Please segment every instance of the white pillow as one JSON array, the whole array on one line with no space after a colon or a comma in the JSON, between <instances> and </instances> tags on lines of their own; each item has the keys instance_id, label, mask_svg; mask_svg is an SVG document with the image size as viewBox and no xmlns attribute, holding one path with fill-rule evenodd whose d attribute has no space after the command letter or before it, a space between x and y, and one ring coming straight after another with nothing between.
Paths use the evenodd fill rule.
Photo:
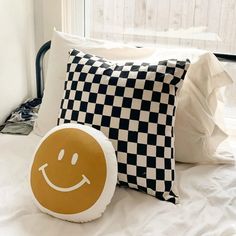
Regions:
<instances>
[{"instance_id":1,"label":"white pillow","mask_svg":"<svg viewBox=\"0 0 236 236\"><path fill-rule=\"evenodd\" d=\"M183 87L180 92L179 103L177 109L175 128L175 133L176 137L175 141L176 151L176 160L181 162L192 163L206 163L210 162L215 163L232 163L232 156L223 156L219 153L217 153L217 148L221 142L228 137L224 130L225 130L223 120L223 109L222 104L218 98L218 88L219 88L233 82L229 76L224 70L220 63L214 55L210 53L205 53L198 58L200 59L191 64Z\"/></svg>"},{"instance_id":2,"label":"white pillow","mask_svg":"<svg viewBox=\"0 0 236 236\"><path fill-rule=\"evenodd\" d=\"M179 49L153 48L136 48L126 45L97 40L87 39L55 31L54 32L50 52L44 95L38 118L35 124L34 130L37 134L42 136L57 124L57 119L61 101L66 73L66 67L68 56L68 51L73 48L111 60L121 61L134 60L151 62L169 58L175 58L180 60L189 58L192 63L190 70L187 74L180 96L176 119L176 160L189 163L202 162L212 162L213 156L219 143L227 137L220 127L218 120L219 116L217 110L217 88L224 86L232 82L231 78L224 71L222 67L214 55L203 50L184 48ZM184 140L191 144L187 148Z\"/></svg>"}]
</instances>

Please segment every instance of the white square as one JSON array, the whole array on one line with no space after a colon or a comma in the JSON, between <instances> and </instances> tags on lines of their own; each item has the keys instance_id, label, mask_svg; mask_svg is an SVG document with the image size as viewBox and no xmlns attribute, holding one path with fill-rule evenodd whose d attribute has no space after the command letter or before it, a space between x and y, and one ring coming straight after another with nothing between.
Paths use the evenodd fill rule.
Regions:
<instances>
[{"instance_id":1,"label":"white square","mask_svg":"<svg viewBox=\"0 0 236 236\"><path fill-rule=\"evenodd\" d=\"M161 124L166 125L166 115L161 113L159 113L158 116L158 124Z\"/></svg>"},{"instance_id":2,"label":"white square","mask_svg":"<svg viewBox=\"0 0 236 236\"><path fill-rule=\"evenodd\" d=\"M123 97L117 96L115 97L114 98L113 106L122 107Z\"/></svg>"},{"instance_id":3,"label":"white square","mask_svg":"<svg viewBox=\"0 0 236 236\"><path fill-rule=\"evenodd\" d=\"M98 94L96 103L98 104L102 104L102 106L105 102L106 95L104 94Z\"/></svg>"},{"instance_id":4,"label":"white square","mask_svg":"<svg viewBox=\"0 0 236 236\"><path fill-rule=\"evenodd\" d=\"M119 179L119 181L122 181L127 183L128 182L127 175L122 173L118 173Z\"/></svg>"},{"instance_id":5,"label":"white square","mask_svg":"<svg viewBox=\"0 0 236 236\"><path fill-rule=\"evenodd\" d=\"M148 90L144 90L143 94L143 98L142 96L143 100L150 101L152 100L153 91Z\"/></svg>"},{"instance_id":6,"label":"white square","mask_svg":"<svg viewBox=\"0 0 236 236\"><path fill-rule=\"evenodd\" d=\"M120 117L125 119L129 119L130 117L130 111L132 111L128 108L121 108L121 113Z\"/></svg>"},{"instance_id":7,"label":"white square","mask_svg":"<svg viewBox=\"0 0 236 236\"><path fill-rule=\"evenodd\" d=\"M137 166L144 167L148 166L147 165L147 157L146 156L138 155L137 158Z\"/></svg>"},{"instance_id":8,"label":"white square","mask_svg":"<svg viewBox=\"0 0 236 236\"><path fill-rule=\"evenodd\" d=\"M115 95L116 86L109 85L106 93L108 95L116 96Z\"/></svg>"},{"instance_id":9,"label":"white square","mask_svg":"<svg viewBox=\"0 0 236 236\"><path fill-rule=\"evenodd\" d=\"M80 110L79 114L78 121L84 123L85 121L86 113L85 112L81 112Z\"/></svg>"},{"instance_id":10,"label":"white square","mask_svg":"<svg viewBox=\"0 0 236 236\"><path fill-rule=\"evenodd\" d=\"M137 176L137 170L136 166L127 164L127 174L130 175Z\"/></svg>"},{"instance_id":11,"label":"white square","mask_svg":"<svg viewBox=\"0 0 236 236\"><path fill-rule=\"evenodd\" d=\"M142 100L140 99L133 98L132 101L132 108L137 109L135 110L140 110L141 108Z\"/></svg>"},{"instance_id":12,"label":"white square","mask_svg":"<svg viewBox=\"0 0 236 236\"><path fill-rule=\"evenodd\" d=\"M165 191L165 182L160 180L158 180L158 182L156 184L156 191L163 192Z\"/></svg>"},{"instance_id":13,"label":"white square","mask_svg":"<svg viewBox=\"0 0 236 236\"><path fill-rule=\"evenodd\" d=\"M131 98L133 98L133 94L134 90L133 88L126 87L124 93L124 97Z\"/></svg>"},{"instance_id":14,"label":"white square","mask_svg":"<svg viewBox=\"0 0 236 236\"><path fill-rule=\"evenodd\" d=\"M91 93L98 93L99 89L99 84L93 83L90 90Z\"/></svg>"},{"instance_id":15,"label":"white square","mask_svg":"<svg viewBox=\"0 0 236 236\"><path fill-rule=\"evenodd\" d=\"M169 98L169 94L163 93L162 92L160 102L166 104L168 104Z\"/></svg>"},{"instance_id":16,"label":"white square","mask_svg":"<svg viewBox=\"0 0 236 236\"><path fill-rule=\"evenodd\" d=\"M129 130L132 131L138 131L139 123L139 121L131 120L129 124Z\"/></svg>"},{"instance_id":17,"label":"white square","mask_svg":"<svg viewBox=\"0 0 236 236\"><path fill-rule=\"evenodd\" d=\"M158 146L165 147L165 136L159 135L157 135L157 140Z\"/></svg>"},{"instance_id":18,"label":"white square","mask_svg":"<svg viewBox=\"0 0 236 236\"><path fill-rule=\"evenodd\" d=\"M156 136L157 132L157 128L158 124L154 123L148 123L148 133L153 134L155 134Z\"/></svg>"},{"instance_id":19,"label":"white square","mask_svg":"<svg viewBox=\"0 0 236 236\"><path fill-rule=\"evenodd\" d=\"M180 68L176 67L175 69L174 76L179 77L177 78L181 78L183 74L184 70Z\"/></svg>"},{"instance_id":20,"label":"white square","mask_svg":"<svg viewBox=\"0 0 236 236\"><path fill-rule=\"evenodd\" d=\"M93 121L93 125L97 125L100 126L101 125L102 115L94 114Z\"/></svg>"},{"instance_id":21,"label":"white square","mask_svg":"<svg viewBox=\"0 0 236 236\"><path fill-rule=\"evenodd\" d=\"M158 65L157 67L157 71L160 73L163 73L163 75L166 71L166 66L162 65Z\"/></svg>"},{"instance_id":22,"label":"white square","mask_svg":"<svg viewBox=\"0 0 236 236\"><path fill-rule=\"evenodd\" d=\"M145 121L148 122L149 121L149 117L150 113L149 111L145 111L141 110L140 112L140 116L139 120L141 121Z\"/></svg>"},{"instance_id":23,"label":"white square","mask_svg":"<svg viewBox=\"0 0 236 236\"><path fill-rule=\"evenodd\" d=\"M156 165L158 168L159 169L165 169L165 159L163 158L156 158Z\"/></svg>"},{"instance_id":24,"label":"white square","mask_svg":"<svg viewBox=\"0 0 236 236\"><path fill-rule=\"evenodd\" d=\"M111 77L120 77L120 75L121 71L113 71Z\"/></svg>"},{"instance_id":25,"label":"white square","mask_svg":"<svg viewBox=\"0 0 236 236\"><path fill-rule=\"evenodd\" d=\"M88 103L87 106L87 112L90 113L94 113L96 104L94 103Z\"/></svg>"},{"instance_id":26,"label":"white square","mask_svg":"<svg viewBox=\"0 0 236 236\"><path fill-rule=\"evenodd\" d=\"M72 112L72 110L67 109L65 116L65 119L71 120Z\"/></svg>"},{"instance_id":27,"label":"white square","mask_svg":"<svg viewBox=\"0 0 236 236\"><path fill-rule=\"evenodd\" d=\"M129 131L125 130L120 129L119 131L118 138L119 140L126 141L128 140L128 132Z\"/></svg>"},{"instance_id":28,"label":"white square","mask_svg":"<svg viewBox=\"0 0 236 236\"><path fill-rule=\"evenodd\" d=\"M165 147L164 154L164 155L166 159L170 159L171 157L171 148Z\"/></svg>"},{"instance_id":29,"label":"white square","mask_svg":"<svg viewBox=\"0 0 236 236\"><path fill-rule=\"evenodd\" d=\"M147 150L147 155L150 156L155 157L156 155L156 146L154 145L148 145Z\"/></svg>"},{"instance_id":30,"label":"white square","mask_svg":"<svg viewBox=\"0 0 236 236\"><path fill-rule=\"evenodd\" d=\"M111 117L111 120L110 124L111 122L111 127L114 128L119 129L120 118L115 117Z\"/></svg>"},{"instance_id":31,"label":"white square","mask_svg":"<svg viewBox=\"0 0 236 236\"><path fill-rule=\"evenodd\" d=\"M86 73L88 73L91 68L91 66L89 65L83 65L81 72Z\"/></svg>"},{"instance_id":32,"label":"white square","mask_svg":"<svg viewBox=\"0 0 236 236\"><path fill-rule=\"evenodd\" d=\"M143 144L147 144L147 141L148 137L147 133L138 133L138 143Z\"/></svg>"},{"instance_id":33,"label":"white square","mask_svg":"<svg viewBox=\"0 0 236 236\"><path fill-rule=\"evenodd\" d=\"M118 162L120 163L127 164L127 154L125 153L120 152L118 156Z\"/></svg>"},{"instance_id":34,"label":"white square","mask_svg":"<svg viewBox=\"0 0 236 236\"><path fill-rule=\"evenodd\" d=\"M130 71L129 75L129 79L137 79L138 72L136 71Z\"/></svg>"},{"instance_id":35,"label":"white square","mask_svg":"<svg viewBox=\"0 0 236 236\"><path fill-rule=\"evenodd\" d=\"M74 101L76 92L75 90L70 90L70 92L69 99L73 99Z\"/></svg>"},{"instance_id":36,"label":"white square","mask_svg":"<svg viewBox=\"0 0 236 236\"><path fill-rule=\"evenodd\" d=\"M129 142L127 146L127 152L132 154L136 154L137 152L137 144L132 142Z\"/></svg>"},{"instance_id":37,"label":"white square","mask_svg":"<svg viewBox=\"0 0 236 236\"><path fill-rule=\"evenodd\" d=\"M73 109L75 111L79 111L80 109L81 102L77 100L74 100L74 104Z\"/></svg>"},{"instance_id":38,"label":"white square","mask_svg":"<svg viewBox=\"0 0 236 236\"><path fill-rule=\"evenodd\" d=\"M165 173L165 180L168 181L172 181L172 170L165 169L164 171Z\"/></svg>"},{"instance_id":39,"label":"white square","mask_svg":"<svg viewBox=\"0 0 236 236\"><path fill-rule=\"evenodd\" d=\"M67 109L68 107L68 99L64 99L63 102L62 109Z\"/></svg>"},{"instance_id":40,"label":"white square","mask_svg":"<svg viewBox=\"0 0 236 236\"><path fill-rule=\"evenodd\" d=\"M69 72L74 72L77 66L77 63L72 63L70 67Z\"/></svg>"},{"instance_id":41,"label":"white square","mask_svg":"<svg viewBox=\"0 0 236 236\"><path fill-rule=\"evenodd\" d=\"M111 116L112 112L112 106L106 105L105 107L104 105L103 114L103 115L110 116Z\"/></svg>"},{"instance_id":42,"label":"white square","mask_svg":"<svg viewBox=\"0 0 236 236\"><path fill-rule=\"evenodd\" d=\"M156 169L154 168L147 168L147 170L146 175L147 179L156 179Z\"/></svg>"},{"instance_id":43,"label":"white square","mask_svg":"<svg viewBox=\"0 0 236 236\"><path fill-rule=\"evenodd\" d=\"M148 186L147 185L147 182L145 178L137 177L137 185L144 187Z\"/></svg>"},{"instance_id":44,"label":"white square","mask_svg":"<svg viewBox=\"0 0 236 236\"><path fill-rule=\"evenodd\" d=\"M88 102L89 101L90 93L86 91L83 91L81 101Z\"/></svg>"},{"instance_id":45,"label":"white square","mask_svg":"<svg viewBox=\"0 0 236 236\"><path fill-rule=\"evenodd\" d=\"M145 80L137 80L135 85L135 89L136 88L144 90L145 82Z\"/></svg>"}]
</instances>

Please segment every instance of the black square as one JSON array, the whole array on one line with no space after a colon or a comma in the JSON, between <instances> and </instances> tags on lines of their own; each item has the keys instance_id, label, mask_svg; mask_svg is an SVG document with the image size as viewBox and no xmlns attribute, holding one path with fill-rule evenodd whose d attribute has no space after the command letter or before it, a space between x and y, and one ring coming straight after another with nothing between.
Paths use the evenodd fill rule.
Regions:
<instances>
[{"instance_id":1,"label":"black square","mask_svg":"<svg viewBox=\"0 0 236 236\"><path fill-rule=\"evenodd\" d=\"M149 111L150 110L151 102L152 101L147 101L143 100L141 106L141 110L145 111Z\"/></svg>"},{"instance_id":2,"label":"black square","mask_svg":"<svg viewBox=\"0 0 236 236\"><path fill-rule=\"evenodd\" d=\"M131 98L124 97L123 100L122 107L125 108L131 108L133 99Z\"/></svg>"},{"instance_id":3,"label":"black square","mask_svg":"<svg viewBox=\"0 0 236 236\"><path fill-rule=\"evenodd\" d=\"M78 110L85 112L87 111L87 107L88 103L86 102L81 101L80 105L80 109Z\"/></svg>"},{"instance_id":4,"label":"black square","mask_svg":"<svg viewBox=\"0 0 236 236\"><path fill-rule=\"evenodd\" d=\"M102 115L103 113L104 105L98 104L96 104L95 109L95 114L99 114Z\"/></svg>"},{"instance_id":5,"label":"black square","mask_svg":"<svg viewBox=\"0 0 236 236\"><path fill-rule=\"evenodd\" d=\"M106 94L105 103L107 105L113 105L114 97L115 96L107 95Z\"/></svg>"},{"instance_id":6,"label":"black square","mask_svg":"<svg viewBox=\"0 0 236 236\"><path fill-rule=\"evenodd\" d=\"M114 106L112 108L112 115L111 113L112 117L118 117L119 118L121 114L121 109L123 108Z\"/></svg>"},{"instance_id":7,"label":"black square","mask_svg":"<svg viewBox=\"0 0 236 236\"><path fill-rule=\"evenodd\" d=\"M128 183L135 184L137 184L137 177L135 176L127 175Z\"/></svg>"},{"instance_id":8,"label":"black square","mask_svg":"<svg viewBox=\"0 0 236 236\"><path fill-rule=\"evenodd\" d=\"M137 143L138 137L138 132L133 131L129 131L128 136L128 141L131 142Z\"/></svg>"},{"instance_id":9,"label":"black square","mask_svg":"<svg viewBox=\"0 0 236 236\"><path fill-rule=\"evenodd\" d=\"M95 93L90 92L88 101L91 103L96 103L97 98L97 94Z\"/></svg>"},{"instance_id":10,"label":"black square","mask_svg":"<svg viewBox=\"0 0 236 236\"><path fill-rule=\"evenodd\" d=\"M112 139L117 140L118 138L119 130L114 128L110 128L109 133L109 138Z\"/></svg>"},{"instance_id":11,"label":"black square","mask_svg":"<svg viewBox=\"0 0 236 236\"><path fill-rule=\"evenodd\" d=\"M145 71L139 71L137 75L137 79L145 79L147 74L147 72Z\"/></svg>"},{"instance_id":12,"label":"black square","mask_svg":"<svg viewBox=\"0 0 236 236\"><path fill-rule=\"evenodd\" d=\"M138 131L144 133L148 133L148 122L141 122L140 120L139 124L139 128Z\"/></svg>"},{"instance_id":13,"label":"black square","mask_svg":"<svg viewBox=\"0 0 236 236\"><path fill-rule=\"evenodd\" d=\"M138 142L137 147L137 154L142 155L147 155L147 145L145 144L139 144Z\"/></svg>"},{"instance_id":14,"label":"black square","mask_svg":"<svg viewBox=\"0 0 236 236\"><path fill-rule=\"evenodd\" d=\"M134 154L127 153L127 164L132 165L137 165L137 156Z\"/></svg>"},{"instance_id":15,"label":"black square","mask_svg":"<svg viewBox=\"0 0 236 236\"><path fill-rule=\"evenodd\" d=\"M119 128L124 130L128 130L129 126L129 120L127 119L120 118Z\"/></svg>"},{"instance_id":16,"label":"black square","mask_svg":"<svg viewBox=\"0 0 236 236\"><path fill-rule=\"evenodd\" d=\"M159 180L164 180L165 178L165 172L164 171L166 170L162 169L156 169L156 179Z\"/></svg>"},{"instance_id":17,"label":"black square","mask_svg":"<svg viewBox=\"0 0 236 236\"><path fill-rule=\"evenodd\" d=\"M110 125L111 117L103 115L102 118L101 125L105 127L109 127Z\"/></svg>"},{"instance_id":18,"label":"black square","mask_svg":"<svg viewBox=\"0 0 236 236\"><path fill-rule=\"evenodd\" d=\"M140 110L131 109L130 115L130 119L133 120L139 120L140 114Z\"/></svg>"},{"instance_id":19,"label":"black square","mask_svg":"<svg viewBox=\"0 0 236 236\"><path fill-rule=\"evenodd\" d=\"M134 79L128 79L126 83L126 87L133 88L135 87L136 80Z\"/></svg>"},{"instance_id":20,"label":"black square","mask_svg":"<svg viewBox=\"0 0 236 236\"><path fill-rule=\"evenodd\" d=\"M106 94L107 90L107 85L101 84L100 83L98 93L102 94Z\"/></svg>"},{"instance_id":21,"label":"black square","mask_svg":"<svg viewBox=\"0 0 236 236\"><path fill-rule=\"evenodd\" d=\"M148 134L148 144L152 145L156 145L157 143L157 135L152 134Z\"/></svg>"},{"instance_id":22,"label":"black square","mask_svg":"<svg viewBox=\"0 0 236 236\"><path fill-rule=\"evenodd\" d=\"M74 101L75 100L70 100L69 99L67 108L71 110L73 109Z\"/></svg>"},{"instance_id":23,"label":"black square","mask_svg":"<svg viewBox=\"0 0 236 236\"><path fill-rule=\"evenodd\" d=\"M88 113L86 113L85 122L85 123L90 124L94 121L93 120L94 114Z\"/></svg>"},{"instance_id":24,"label":"black square","mask_svg":"<svg viewBox=\"0 0 236 236\"><path fill-rule=\"evenodd\" d=\"M125 88L123 87L117 86L115 92L115 96L119 96L123 97L124 96L124 92Z\"/></svg>"},{"instance_id":25,"label":"black square","mask_svg":"<svg viewBox=\"0 0 236 236\"><path fill-rule=\"evenodd\" d=\"M123 141L118 141L118 149L120 152L124 152L127 153L127 142Z\"/></svg>"},{"instance_id":26,"label":"black square","mask_svg":"<svg viewBox=\"0 0 236 236\"><path fill-rule=\"evenodd\" d=\"M128 78L129 72L130 71L121 71L120 76L120 78Z\"/></svg>"}]
</instances>

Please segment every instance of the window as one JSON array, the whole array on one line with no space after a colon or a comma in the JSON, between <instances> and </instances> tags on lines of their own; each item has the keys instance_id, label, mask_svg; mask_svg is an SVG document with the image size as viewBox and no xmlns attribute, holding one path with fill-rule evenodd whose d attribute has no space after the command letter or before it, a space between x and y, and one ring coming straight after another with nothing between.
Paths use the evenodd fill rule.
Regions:
<instances>
[{"instance_id":1,"label":"window","mask_svg":"<svg viewBox=\"0 0 236 236\"><path fill-rule=\"evenodd\" d=\"M236 54L236 0L64 0L65 7L63 7L65 12L63 17L64 21L64 30L68 32L88 37L128 43L139 45L152 45L170 47L193 47L218 52L230 54ZM225 94L226 108L225 106L226 117L234 125L236 134L236 75L236 63L228 63L227 67L234 81L234 85L225 89Z\"/></svg>"},{"instance_id":2,"label":"window","mask_svg":"<svg viewBox=\"0 0 236 236\"><path fill-rule=\"evenodd\" d=\"M71 33L81 34L82 27L88 37L139 44L160 44L172 46L173 45L188 47L195 47L220 52L236 54L236 0L140 0L66 0L67 4L73 9L67 19L71 19L69 29ZM81 23L81 16L84 21L84 27L79 26Z\"/></svg>"}]
</instances>

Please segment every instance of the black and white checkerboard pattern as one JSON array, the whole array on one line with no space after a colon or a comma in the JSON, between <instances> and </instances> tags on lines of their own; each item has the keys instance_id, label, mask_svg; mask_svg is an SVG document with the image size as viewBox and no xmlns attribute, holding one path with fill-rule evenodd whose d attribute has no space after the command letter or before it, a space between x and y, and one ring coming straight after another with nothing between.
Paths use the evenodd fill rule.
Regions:
<instances>
[{"instance_id":1,"label":"black and white checkerboard pattern","mask_svg":"<svg viewBox=\"0 0 236 236\"><path fill-rule=\"evenodd\" d=\"M130 62L121 64L113 63L99 57L72 50L69 59L67 67L67 79L65 83L65 89L58 121L58 124L69 123L77 123L89 125L102 131L112 142L117 152L118 166L118 178L119 184L125 186L143 191L160 199L176 203L177 198L173 191L173 187L175 175L174 170L175 163L174 156L174 136L173 129L176 104L176 95L177 89L181 86L189 64L188 60L186 61L169 60L161 61L156 64Z\"/></svg>"}]
</instances>

